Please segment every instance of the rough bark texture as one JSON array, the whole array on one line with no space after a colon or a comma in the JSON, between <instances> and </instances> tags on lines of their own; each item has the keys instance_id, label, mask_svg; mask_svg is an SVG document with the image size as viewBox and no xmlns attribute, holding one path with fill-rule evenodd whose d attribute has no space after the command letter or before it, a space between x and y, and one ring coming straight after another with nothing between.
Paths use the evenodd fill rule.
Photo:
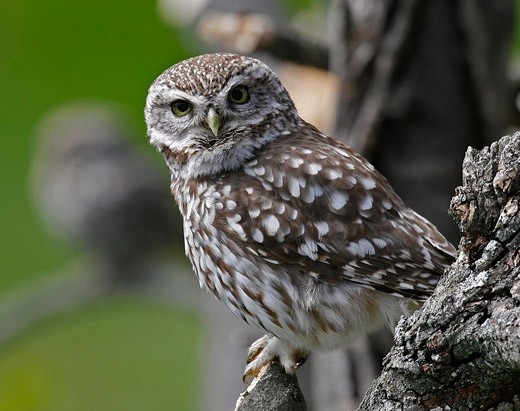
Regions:
<instances>
[{"instance_id":1,"label":"rough bark texture","mask_svg":"<svg viewBox=\"0 0 520 411\"><path fill-rule=\"evenodd\" d=\"M447 271L432 297L427 301L422 309L409 318L400 322L395 332L395 345L385 360L383 372L367 392L359 410L479 410L520 410L520 132L512 136L507 136L480 151L469 148L463 164L463 185L457 189L451 204L451 212L464 235L460 244L457 262ZM237 407L237 411L259 410L304 410L305 406L295 378L285 376L277 363L265 371L250 387Z\"/></svg>"},{"instance_id":2,"label":"rough bark texture","mask_svg":"<svg viewBox=\"0 0 520 411\"><path fill-rule=\"evenodd\" d=\"M482 409L511 410L520 408L520 215L519 211L520 191L520 134L505 137L480 151L468 148L463 167L463 185L457 189L451 204L451 211L465 237L460 242L458 261L448 270L432 297L427 301L422 310L400 323L396 330L394 347L385 360L383 372L371 387L359 409L364 410L421 410L438 409L473 410Z\"/></svg>"},{"instance_id":3,"label":"rough bark texture","mask_svg":"<svg viewBox=\"0 0 520 411\"><path fill-rule=\"evenodd\" d=\"M269 366L253 381L245 392L239 397L235 411L254 411L262 410L279 411L302 411L306 410L306 403L297 382L296 376L287 374L276 360Z\"/></svg>"}]
</instances>

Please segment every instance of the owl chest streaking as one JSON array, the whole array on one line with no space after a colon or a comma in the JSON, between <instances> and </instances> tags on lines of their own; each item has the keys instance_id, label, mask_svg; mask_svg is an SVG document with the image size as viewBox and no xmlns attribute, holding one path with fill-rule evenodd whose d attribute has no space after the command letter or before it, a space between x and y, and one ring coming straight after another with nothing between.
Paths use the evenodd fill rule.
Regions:
<instances>
[{"instance_id":1,"label":"owl chest streaking","mask_svg":"<svg viewBox=\"0 0 520 411\"><path fill-rule=\"evenodd\" d=\"M258 60L230 54L212 54L201 56L179 63L163 73L151 86L147 101L146 118L151 141L163 154L172 174L172 191L183 216L187 253L202 286L210 290L238 316L253 325L263 328L268 334L253 344L250 350L246 375L255 375L263 365L278 356L287 372L293 372L311 350L345 345L357 336L396 320L410 302L423 300L432 292L444 268L453 260L454 250L433 225L405 206L386 181L368 162L345 145L321 133L300 118L289 96L273 72Z\"/></svg>"}]
</instances>

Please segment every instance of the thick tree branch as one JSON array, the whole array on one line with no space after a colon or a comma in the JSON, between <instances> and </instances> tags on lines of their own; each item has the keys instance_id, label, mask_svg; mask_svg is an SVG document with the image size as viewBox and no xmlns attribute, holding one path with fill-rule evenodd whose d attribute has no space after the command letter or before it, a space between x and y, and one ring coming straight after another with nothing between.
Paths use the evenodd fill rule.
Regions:
<instances>
[{"instance_id":1,"label":"thick tree branch","mask_svg":"<svg viewBox=\"0 0 520 411\"><path fill-rule=\"evenodd\" d=\"M310 38L306 38L297 32L286 27L282 28L276 24L268 15L257 13L230 13L210 11L200 17L196 27L198 35L206 42L220 44L239 53L266 52L274 57L299 64L308 65L324 69L328 69L329 57L329 48Z\"/></svg>"},{"instance_id":2,"label":"thick tree branch","mask_svg":"<svg viewBox=\"0 0 520 411\"><path fill-rule=\"evenodd\" d=\"M359 409L364 410L443 409L447 406L457 410L490 409L516 409L520 404L519 386L520 374L520 225L519 201L520 197L520 134L505 137L480 151L468 148L463 167L463 185L457 189L451 205L451 212L465 235L460 244L457 262L447 271L435 292L421 310L408 319L401 321L396 330L394 347L386 358L382 374L372 385Z\"/></svg>"}]
</instances>

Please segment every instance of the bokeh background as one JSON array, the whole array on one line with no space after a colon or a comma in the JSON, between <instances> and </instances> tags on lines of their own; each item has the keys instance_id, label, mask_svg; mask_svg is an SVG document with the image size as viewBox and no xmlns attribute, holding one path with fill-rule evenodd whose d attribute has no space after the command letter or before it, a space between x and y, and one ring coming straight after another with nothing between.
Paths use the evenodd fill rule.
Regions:
<instances>
[{"instance_id":1,"label":"bokeh background","mask_svg":"<svg viewBox=\"0 0 520 411\"><path fill-rule=\"evenodd\" d=\"M161 16L154 1L129 1L3 0L0 4L0 227L0 327L17 314L16 306L29 310L24 320L32 326L14 325L11 329L21 331L0 337L0 411L163 410L202 410L204 405L202 388L206 370L204 353L208 338L206 322L189 293L179 292L178 282L160 279L150 292L141 292L146 279L137 286L131 281L125 285L104 282L99 299L87 290L77 298L85 304L68 301L57 304L56 315L46 315L47 306L69 288L68 277L82 278L77 283L88 289L88 274L96 265L80 246L63 240L45 225L34 199L34 184L30 180L39 125L42 119L58 107L77 101L109 103L124 113L129 139L157 168L167 187L168 181L161 159L147 143L143 118L143 107L148 86L161 71L179 60L209 50L188 26L176 25ZM161 262L190 287L197 287L180 246L176 243L158 257ZM325 15L328 4L326 0L283 0L276 5L285 17L314 12ZM515 34L515 51L520 48L520 39ZM52 291L36 297L41 289Z\"/></svg>"},{"instance_id":2,"label":"bokeh background","mask_svg":"<svg viewBox=\"0 0 520 411\"><path fill-rule=\"evenodd\" d=\"M134 128L135 144L146 145L142 113L147 87L157 73L173 62L192 53L181 40L182 36L159 20L154 2L91 1L71 2L62 0L44 1L4 1L0 5L0 88L2 112L0 123L1 202L0 223L1 228L0 299L30 285L34 287L51 276L62 275L63 269L81 255L81 251L62 241L44 228L31 200L28 179L33 154L37 124L46 113L58 106L77 99L108 101L119 104L126 110ZM162 305L148 299L123 295L99 300L60 317L52 318L21 334L0 349L0 410L91 410L196 409L199 362L196 348L202 333L201 322L193 312Z\"/></svg>"},{"instance_id":3,"label":"bokeh background","mask_svg":"<svg viewBox=\"0 0 520 411\"><path fill-rule=\"evenodd\" d=\"M143 108L148 86L162 70L182 59L203 52L204 47L190 28L166 23L154 1L128 1L7 0L0 2L0 225L0 318L16 317L19 306L30 312L19 314L31 325L12 335L8 331L0 347L0 411L161 410L197 410L203 407L201 388L204 370L201 350L205 329L199 314L191 305L124 291L93 299L74 308L74 301L57 305L57 315L45 315L46 306L68 287L59 284L86 264L83 249L60 238L43 223L32 192L30 178L39 124L43 118L58 107L80 101L117 105L124 114L132 144L141 148L164 174L164 188L169 182L161 159L147 143L143 118ZM288 14L314 6L320 1L282 1L281 8ZM189 272L181 249L171 252ZM54 286L58 290L43 296L31 297Z\"/></svg>"}]
</instances>

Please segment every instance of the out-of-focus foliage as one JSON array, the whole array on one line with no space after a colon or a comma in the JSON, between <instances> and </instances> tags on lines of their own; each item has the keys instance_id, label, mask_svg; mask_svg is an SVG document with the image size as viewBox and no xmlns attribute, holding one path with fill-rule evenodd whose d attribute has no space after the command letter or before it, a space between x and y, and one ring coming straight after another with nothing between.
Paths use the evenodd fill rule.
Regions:
<instances>
[{"instance_id":1,"label":"out-of-focus foliage","mask_svg":"<svg viewBox=\"0 0 520 411\"><path fill-rule=\"evenodd\" d=\"M60 271L79 253L46 233L31 202L28 185L36 126L42 117L57 106L80 99L117 103L130 114L138 139L134 142L147 147L142 111L148 86L161 70L198 50L187 50L180 35L159 21L153 1L125 2L121 1L109 2L94 0L85 2L24 0L0 1L0 228L0 299L25 285ZM0 411L114 410L196 410L198 401L200 322L195 315L134 298L123 301L107 299L38 325L0 349Z\"/></svg>"},{"instance_id":2,"label":"out-of-focus foliage","mask_svg":"<svg viewBox=\"0 0 520 411\"><path fill-rule=\"evenodd\" d=\"M68 255L56 242L46 237L30 204L26 182L31 158L35 124L51 108L66 101L79 98L105 99L122 105L130 111L142 136L142 144L146 144L145 131L142 114L147 88L155 76L166 67L189 54L182 46L178 35L163 25L157 17L153 2L105 2L98 0L86 2L70 2L63 0L44 2L34 0L8 1L0 3L0 129L1 199L0 226L3 234L0 238L0 290L26 280L27 276L37 275L54 267Z\"/></svg>"},{"instance_id":3,"label":"out-of-focus foliage","mask_svg":"<svg viewBox=\"0 0 520 411\"><path fill-rule=\"evenodd\" d=\"M194 363L190 364L198 347L197 340L200 336L193 332L194 316L181 311L177 312L143 301L137 302L124 298L115 298L97 303L81 311L52 321L43 328L42 332L38 329L0 351L0 411L91 411L194 410L198 397Z\"/></svg>"}]
</instances>

